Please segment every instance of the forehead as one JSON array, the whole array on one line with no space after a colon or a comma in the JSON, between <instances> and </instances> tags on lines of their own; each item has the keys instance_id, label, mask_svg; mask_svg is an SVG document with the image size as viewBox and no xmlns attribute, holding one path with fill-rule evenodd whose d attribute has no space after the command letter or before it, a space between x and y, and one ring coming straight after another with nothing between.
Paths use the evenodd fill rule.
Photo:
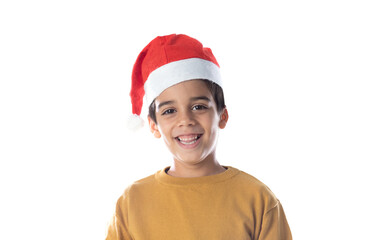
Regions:
<instances>
[{"instance_id":1,"label":"forehead","mask_svg":"<svg viewBox=\"0 0 377 240\"><path fill-rule=\"evenodd\" d=\"M203 80L189 80L177 84L170 87L166 89L156 98L156 102L167 101L177 101L182 100L189 99L193 97L203 96L207 96L208 98L213 99L212 98L211 94L207 86Z\"/></svg>"}]
</instances>

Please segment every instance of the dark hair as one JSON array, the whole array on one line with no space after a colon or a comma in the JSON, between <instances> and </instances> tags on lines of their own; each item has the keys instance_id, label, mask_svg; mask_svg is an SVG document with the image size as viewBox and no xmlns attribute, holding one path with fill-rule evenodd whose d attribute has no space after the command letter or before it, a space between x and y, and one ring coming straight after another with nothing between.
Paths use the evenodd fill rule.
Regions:
<instances>
[{"instance_id":1,"label":"dark hair","mask_svg":"<svg viewBox=\"0 0 377 240\"><path fill-rule=\"evenodd\" d=\"M224 98L224 94L222 88L217 84L211 81L205 79L201 79L206 85L212 96L216 104L217 112L220 112L226 107ZM156 116L156 111L155 100L153 100L149 107L149 117L156 123L157 123Z\"/></svg>"}]
</instances>

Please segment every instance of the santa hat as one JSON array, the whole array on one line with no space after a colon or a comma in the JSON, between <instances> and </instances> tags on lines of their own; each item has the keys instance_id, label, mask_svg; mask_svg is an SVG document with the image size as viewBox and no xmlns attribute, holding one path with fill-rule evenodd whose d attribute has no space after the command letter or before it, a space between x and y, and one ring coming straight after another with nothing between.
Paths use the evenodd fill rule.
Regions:
<instances>
[{"instance_id":1,"label":"santa hat","mask_svg":"<svg viewBox=\"0 0 377 240\"><path fill-rule=\"evenodd\" d=\"M153 101L157 97L166 89L174 85L184 81L196 79L204 79L212 81L221 86L220 68L210 48L204 48L202 44L197 40L186 35L171 34L171 35L155 37L140 53L134 65L132 75L132 83L130 95L132 104L132 112L135 119L140 119L144 95L146 96L146 105L149 106ZM131 124L130 128L136 128L136 124ZM140 120L136 120L138 123Z\"/></svg>"}]
</instances>

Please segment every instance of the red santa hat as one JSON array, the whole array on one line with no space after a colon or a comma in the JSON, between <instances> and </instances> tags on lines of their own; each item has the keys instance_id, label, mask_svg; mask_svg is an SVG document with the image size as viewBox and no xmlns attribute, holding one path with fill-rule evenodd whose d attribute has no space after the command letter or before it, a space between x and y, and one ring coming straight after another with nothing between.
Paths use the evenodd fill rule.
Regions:
<instances>
[{"instance_id":1,"label":"red santa hat","mask_svg":"<svg viewBox=\"0 0 377 240\"><path fill-rule=\"evenodd\" d=\"M180 34L171 34L171 35L155 37L140 53L134 65L132 75L132 83L130 95L132 104L132 112L134 117L140 119L144 95L146 96L146 105L149 106L153 101L157 97L166 89L174 85L184 81L196 79L204 79L213 81L222 87L220 71L220 67L215 58L210 48L206 48L197 40L186 35ZM135 128L135 124L130 127Z\"/></svg>"}]
</instances>

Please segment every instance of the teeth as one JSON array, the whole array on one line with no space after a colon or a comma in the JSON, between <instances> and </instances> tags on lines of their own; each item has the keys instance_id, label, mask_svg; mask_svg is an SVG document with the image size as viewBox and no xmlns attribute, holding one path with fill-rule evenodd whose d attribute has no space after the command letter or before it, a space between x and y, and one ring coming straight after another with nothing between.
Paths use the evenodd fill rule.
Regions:
<instances>
[{"instance_id":1,"label":"teeth","mask_svg":"<svg viewBox=\"0 0 377 240\"><path fill-rule=\"evenodd\" d=\"M183 144L188 145L192 144L196 142L200 135L197 135L193 136L181 136L176 138Z\"/></svg>"},{"instance_id":2,"label":"teeth","mask_svg":"<svg viewBox=\"0 0 377 240\"><path fill-rule=\"evenodd\" d=\"M179 137L177 138L181 141L186 141L184 142L196 140L198 139L198 135L197 135L193 137Z\"/></svg>"},{"instance_id":3,"label":"teeth","mask_svg":"<svg viewBox=\"0 0 377 240\"><path fill-rule=\"evenodd\" d=\"M195 141L187 142L182 142L181 140L181 143L185 145L189 145L194 143L198 140L193 140Z\"/></svg>"}]
</instances>

